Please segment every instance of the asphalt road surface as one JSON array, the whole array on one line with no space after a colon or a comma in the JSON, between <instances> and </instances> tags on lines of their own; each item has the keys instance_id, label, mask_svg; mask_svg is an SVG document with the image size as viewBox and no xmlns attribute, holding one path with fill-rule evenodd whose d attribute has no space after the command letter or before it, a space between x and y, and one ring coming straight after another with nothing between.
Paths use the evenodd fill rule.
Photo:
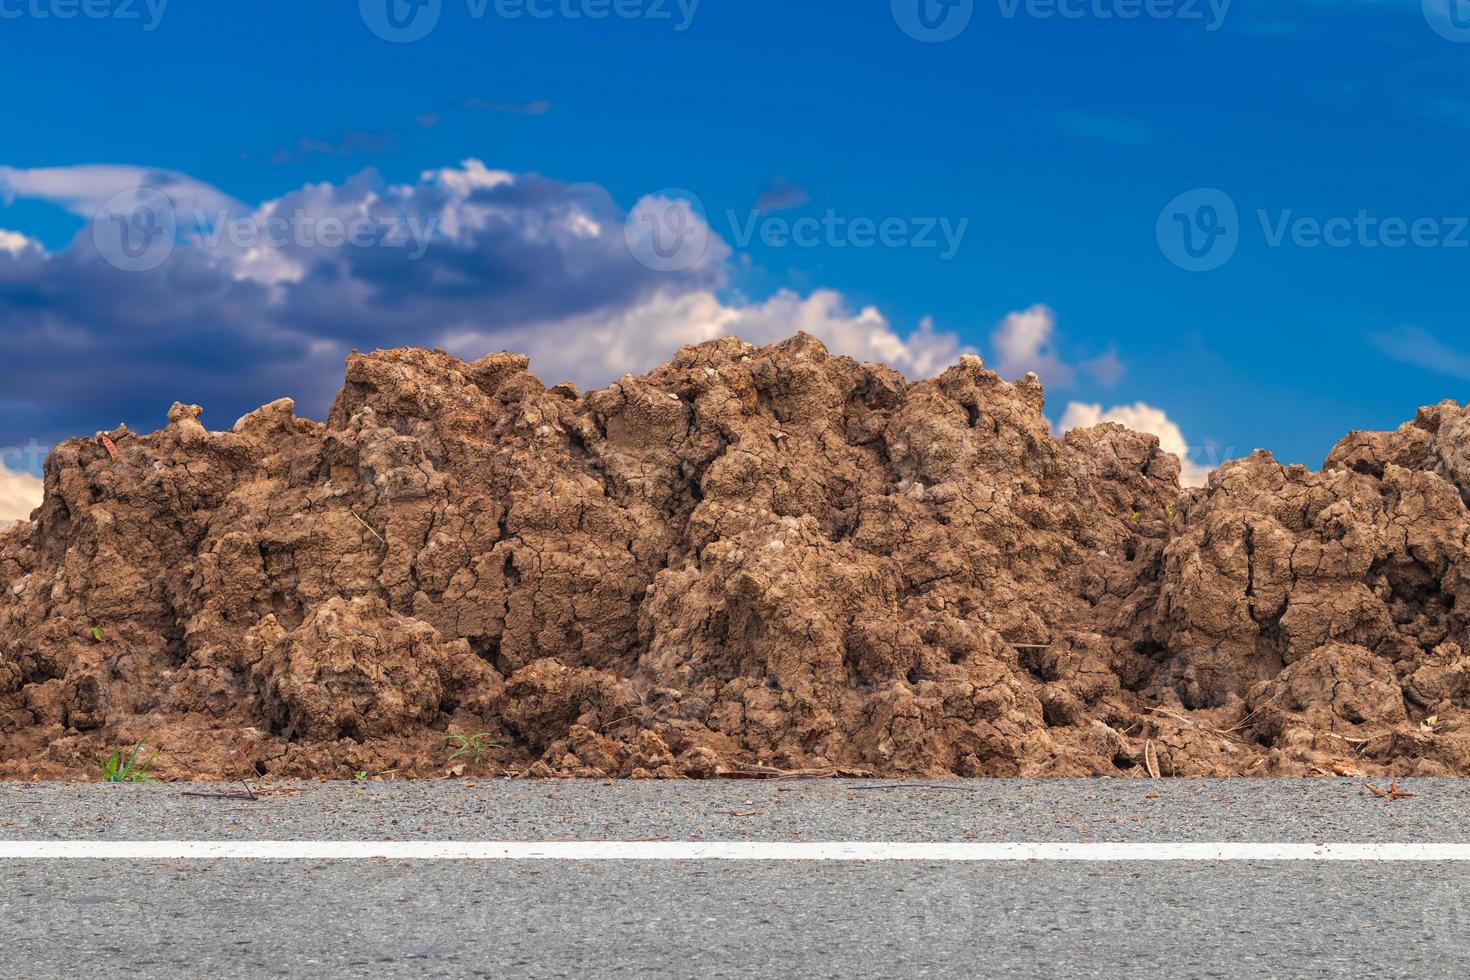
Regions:
<instances>
[{"instance_id":1,"label":"asphalt road surface","mask_svg":"<svg viewBox=\"0 0 1470 980\"><path fill-rule=\"evenodd\" d=\"M0 977L486 976L867 977L927 976L1128 977L1470 976L1470 861L1203 861L1161 862L787 861L151 860L82 858L0 860ZM0 784L0 841L520 841L1100 843L1105 842L1470 843L1470 781L1405 780L1415 796L1390 802L1371 796L1355 781L1178 781L647 783L495 782L460 783L284 784L256 802L183 795L229 790L219 785Z\"/></svg>"}]
</instances>

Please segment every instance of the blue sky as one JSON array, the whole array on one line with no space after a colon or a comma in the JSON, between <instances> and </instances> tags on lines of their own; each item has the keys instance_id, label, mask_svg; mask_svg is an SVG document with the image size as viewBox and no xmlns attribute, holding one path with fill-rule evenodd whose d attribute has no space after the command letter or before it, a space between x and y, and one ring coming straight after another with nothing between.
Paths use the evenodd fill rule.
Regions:
<instances>
[{"instance_id":1,"label":"blue sky","mask_svg":"<svg viewBox=\"0 0 1470 980\"><path fill-rule=\"evenodd\" d=\"M677 344L729 328L763 342L807 327L844 352L889 359L914 377L968 347L996 368L1041 373L1053 421L1107 416L1168 421L1201 466L1260 447L1314 467L1346 429L1392 427L1431 401L1470 398L1470 228L1470 0L962 0L946 15L938 0L446 0L420 10L392 0L417 41L384 40L386 0L220 4L169 0L0 0L0 74L7 96L0 142L0 296L0 446L43 445L118 424L156 428L173 399L203 403L212 428L280 395L319 415L332 395L346 349L436 343L467 356L508 347L528 349L547 379L598 383L665 358ZM311 224L325 214L369 216L380 234L415 217L406 247L330 247L291 224L292 245L210 241L198 217ZM178 245L156 269L118 270L93 230L138 207L138 188L156 188L176 212ZM623 232L648 214L652 229L700 227L698 259L656 269ZM940 31L959 31L941 42L915 19L921 1ZM39 455L6 451L10 469L35 469Z\"/></svg>"}]
</instances>

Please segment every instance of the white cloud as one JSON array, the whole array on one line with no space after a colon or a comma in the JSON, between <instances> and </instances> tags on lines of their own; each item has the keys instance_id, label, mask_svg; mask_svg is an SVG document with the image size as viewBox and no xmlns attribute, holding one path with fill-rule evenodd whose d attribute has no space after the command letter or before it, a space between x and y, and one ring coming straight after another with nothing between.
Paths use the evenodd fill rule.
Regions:
<instances>
[{"instance_id":1,"label":"white cloud","mask_svg":"<svg viewBox=\"0 0 1470 980\"><path fill-rule=\"evenodd\" d=\"M817 337L834 353L862 360L883 362L914 380L927 378L943 370L972 349L961 345L956 334L935 331L932 320L927 318L906 338L899 335L876 307L868 306L856 312L850 310L840 292L820 288L804 299L793 291L783 290L763 303L738 307L726 333L733 333L752 343L766 344L782 340L799 330Z\"/></svg>"},{"instance_id":2,"label":"white cloud","mask_svg":"<svg viewBox=\"0 0 1470 980\"><path fill-rule=\"evenodd\" d=\"M996 358L996 368L1001 375L1010 378L1016 378L1033 371L1047 383L1065 387L1073 381L1074 371L1056 356L1052 348L1052 337L1055 331L1056 320L1054 311L1041 303L1026 309L1008 314L991 335Z\"/></svg>"},{"instance_id":3,"label":"white cloud","mask_svg":"<svg viewBox=\"0 0 1470 980\"><path fill-rule=\"evenodd\" d=\"M40 243L22 234L0 228L0 252L5 252L16 257L29 248L41 248Z\"/></svg>"},{"instance_id":4,"label":"white cloud","mask_svg":"<svg viewBox=\"0 0 1470 980\"><path fill-rule=\"evenodd\" d=\"M1126 372L1126 367L1115 350L1109 350L1101 355L1083 362L1081 366L1082 373L1104 388L1111 388L1118 384Z\"/></svg>"},{"instance_id":5,"label":"white cloud","mask_svg":"<svg viewBox=\"0 0 1470 980\"><path fill-rule=\"evenodd\" d=\"M51 168L17 168L0 165L0 200L11 200L17 197L45 200L59 205L81 217L92 220L109 200L120 194L138 194L142 188L158 191L169 198L180 217L180 225L197 210L209 211L237 211L241 206L239 202L210 185L178 172L128 165L93 164ZM126 209L114 201L114 209L121 211Z\"/></svg>"},{"instance_id":6,"label":"white cloud","mask_svg":"<svg viewBox=\"0 0 1470 980\"><path fill-rule=\"evenodd\" d=\"M855 307L837 290L781 291L755 302L727 294L732 252L690 203L651 195L624 212L602 187L499 171L469 159L456 167L425 171L415 183L385 184L369 171L337 184L318 182L250 208L185 175L136 167L90 166L25 170L0 167L0 193L52 200L90 217L107 198L145 185L168 193L177 206L251 217L257 226L284 219L320 224L326 219L418 222L420 253L402 247L344 248L302 243L241 247L187 231L166 265L155 273L120 274L98 260L83 236L61 253L48 253L22 235L0 231L0 249L28 257L13 274L39 294L68 296L68 306L42 311L0 298L0 328L25 385L10 394L56 428L47 439L159 413L173 397L202 402L223 417L233 417L283 395L293 395L308 414L321 414L340 378L340 357L349 347L441 346L470 359L502 348L527 353L542 379L594 386L653 368L682 347L732 334L762 346L806 331L836 354L887 364L913 381L933 376L972 350L928 319L902 333L874 306ZM1107 385L1124 370L1115 353L1068 364L1056 350L1056 314L1040 304L1007 315L992 334L994 366L1011 378L1035 370L1047 383L1066 387L1081 376ZM1074 402L1067 410L1064 428L1111 418L1154 433L1185 462L1186 479L1197 483L1204 471L1189 460L1185 438L1163 413L1142 404L1109 409ZM25 518L40 499L40 480L0 470L0 519ZM703 247L659 270L670 250L650 248L656 231L662 247L693 236ZM57 353L59 335L71 344L65 358Z\"/></svg>"},{"instance_id":7,"label":"white cloud","mask_svg":"<svg viewBox=\"0 0 1470 980\"><path fill-rule=\"evenodd\" d=\"M531 355L532 369L546 381L572 380L584 386L602 385L627 373L642 373L669 359L678 348L732 334L759 346L783 340L801 330L818 338L835 354L885 363L914 380L933 376L968 351L954 334L936 331L927 319L907 337L900 336L876 308L849 309L838 292L818 289L806 297L785 289L761 303L729 306L709 290L687 292L661 292L638 306L492 333L466 331L446 339L445 348L462 356L479 356L496 345Z\"/></svg>"},{"instance_id":8,"label":"white cloud","mask_svg":"<svg viewBox=\"0 0 1470 980\"><path fill-rule=\"evenodd\" d=\"M728 245L710 227L692 202L655 193L645 196L632 207L625 225L624 243L634 257L647 268L667 272L722 268L732 254Z\"/></svg>"},{"instance_id":9,"label":"white cloud","mask_svg":"<svg viewBox=\"0 0 1470 980\"><path fill-rule=\"evenodd\" d=\"M1115 422L1135 431L1154 435L1159 438L1162 449L1179 457L1181 464L1181 484L1195 488L1207 484L1209 469L1193 460L1190 446L1179 426L1169 418L1165 411L1142 402L1105 409L1099 404L1072 402L1067 407L1057 430L1062 434L1076 428L1086 428L1106 422Z\"/></svg>"},{"instance_id":10,"label":"white cloud","mask_svg":"<svg viewBox=\"0 0 1470 980\"><path fill-rule=\"evenodd\" d=\"M44 198L86 215L111 196L145 185L193 202L212 219L221 210L263 230L284 220L304 230L366 217L374 227L408 226L402 247L342 247L294 238L246 245L193 228L193 215L180 215L180 240L163 267L143 273L123 273L104 262L87 234L57 253L38 252L12 275L37 295L66 297L43 310L0 296L0 330L21 384L8 394L51 427L37 434L51 441L129 420L147 426L175 398L203 403L211 414L230 419L284 395L294 396L305 414L320 416L340 380L340 358L349 348L438 345L470 359L498 349L526 352L542 379L594 386L655 367L682 346L731 334L764 345L805 330L837 354L887 364L914 381L933 376L969 351L954 334L937 330L931 320L897 329L875 306L855 306L836 290L784 291L753 301L726 292L734 264L733 250L706 223L698 207L674 194L652 195L624 210L604 188L491 169L476 159L424 172L411 182L389 185L369 170L337 183L315 182L260 204L244 205L185 175L136 167L0 168L0 194ZM1051 350L1056 317L1043 305L1009 315L996 333L1001 370L1039 370L1050 382L1091 372L1086 361L1073 369ZM0 414L0 441L18 424ZM68 338L64 356L55 338Z\"/></svg>"},{"instance_id":11,"label":"white cloud","mask_svg":"<svg viewBox=\"0 0 1470 980\"><path fill-rule=\"evenodd\" d=\"M465 358L481 357L487 350L504 349L530 355L532 370L547 383L570 380L585 387L602 385L626 374L643 372L669 358L681 345L705 341L721 335L730 313L710 291L661 292L635 307L604 310L550 322L540 322L507 330L463 329L444 338L443 346L450 352Z\"/></svg>"},{"instance_id":12,"label":"white cloud","mask_svg":"<svg viewBox=\"0 0 1470 980\"><path fill-rule=\"evenodd\" d=\"M995 362L992 366L1004 377L1015 379L1033 371L1049 387L1068 388L1075 384L1080 374L1090 381L1105 388L1113 387L1125 373L1125 367L1113 350L1075 365L1068 363L1057 352L1054 338L1057 324L1055 311L1043 304L1036 304L1028 308L1008 314L994 330L991 340Z\"/></svg>"},{"instance_id":13,"label":"white cloud","mask_svg":"<svg viewBox=\"0 0 1470 980\"><path fill-rule=\"evenodd\" d=\"M421 180L426 183L435 183L453 191L461 201L477 190L486 190L513 183L516 178L508 171L488 169L481 160L470 158L462 161L460 168L443 168L421 171Z\"/></svg>"},{"instance_id":14,"label":"white cloud","mask_svg":"<svg viewBox=\"0 0 1470 980\"><path fill-rule=\"evenodd\" d=\"M1393 330L1376 333L1370 336L1370 341L1388 357L1428 371L1465 380L1470 380L1470 354L1449 346L1422 328L1411 326L1401 326Z\"/></svg>"},{"instance_id":15,"label":"white cloud","mask_svg":"<svg viewBox=\"0 0 1470 980\"><path fill-rule=\"evenodd\" d=\"M16 473L0 466L0 526L10 522L28 519L32 511L41 504L43 481L36 477L25 473Z\"/></svg>"}]
</instances>

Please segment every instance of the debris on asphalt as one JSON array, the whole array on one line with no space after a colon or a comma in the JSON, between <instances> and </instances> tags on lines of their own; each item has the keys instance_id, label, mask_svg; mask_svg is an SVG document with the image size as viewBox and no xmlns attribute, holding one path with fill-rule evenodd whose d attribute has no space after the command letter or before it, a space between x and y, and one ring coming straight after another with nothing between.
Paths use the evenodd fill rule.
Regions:
<instances>
[{"instance_id":1,"label":"debris on asphalt","mask_svg":"<svg viewBox=\"0 0 1470 980\"><path fill-rule=\"evenodd\" d=\"M1387 789L1381 789L1371 784L1364 783L1366 789L1376 797L1387 799L1391 801L1403 798L1413 798L1416 794L1410 791L1398 788L1397 778L1393 778Z\"/></svg>"}]
</instances>

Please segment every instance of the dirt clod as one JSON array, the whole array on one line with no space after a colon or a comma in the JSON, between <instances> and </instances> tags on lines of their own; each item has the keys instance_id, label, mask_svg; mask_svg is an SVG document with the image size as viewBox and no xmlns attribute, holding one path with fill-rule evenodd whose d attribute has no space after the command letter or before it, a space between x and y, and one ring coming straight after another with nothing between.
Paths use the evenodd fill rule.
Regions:
<instances>
[{"instance_id":1,"label":"dirt clod","mask_svg":"<svg viewBox=\"0 0 1470 980\"><path fill-rule=\"evenodd\" d=\"M1467 538L1470 534L1470 412L1451 402L1424 409L1397 432L1350 434L1317 473L1258 454L1222 466L1206 489L1180 492L1178 462L1152 437L1107 424L1053 438L1035 379L1008 383L970 356L935 379L911 384L889 369L834 356L801 334L765 349L728 338L681 350L669 365L592 392L541 384L516 354L466 361L414 348L351 356L345 384L325 424L296 418L289 400L262 407L224 433L204 430L198 407L175 405L164 430L143 436L122 429L59 445L46 464L46 500L33 519L0 534L0 776L88 776L110 748L143 740L160 751L155 775L237 778L243 766L277 777L443 773L448 733L483 733L484 755L468 772L607 778L999 775L1470 774Z\"/></svg>"}]
</instances>

